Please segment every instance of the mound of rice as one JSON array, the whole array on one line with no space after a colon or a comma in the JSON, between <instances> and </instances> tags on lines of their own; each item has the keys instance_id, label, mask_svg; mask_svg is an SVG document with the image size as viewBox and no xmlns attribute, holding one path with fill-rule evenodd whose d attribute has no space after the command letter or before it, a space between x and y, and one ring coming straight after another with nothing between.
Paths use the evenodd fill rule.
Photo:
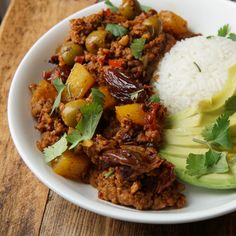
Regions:
<instances>
[{"instance_id":1,"label":"mound of rice","mask_svg":"<svg viewBox=\"0 0 236 236\"><path fill-rule=\"evenodd\" d=\"M203 36L199 36L177 42L170 52L165 55L155 73L159 78L154 84L160 97L160 98L171 113L177 112L189 107L197 105L199 101L211 98L214 93L222 89L227 79L227 71L230 66L236 63L236 42L226 38L220 37L212 37L209 39Z\"/></svg>"}]
</instances>

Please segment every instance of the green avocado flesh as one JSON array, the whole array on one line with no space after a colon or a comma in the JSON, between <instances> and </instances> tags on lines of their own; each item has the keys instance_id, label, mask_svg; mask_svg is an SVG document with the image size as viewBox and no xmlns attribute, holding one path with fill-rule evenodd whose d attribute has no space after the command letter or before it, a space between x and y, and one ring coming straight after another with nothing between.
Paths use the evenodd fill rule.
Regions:
<instances>
[{"instance_id":1,"label":"green avocado flesh","mask_svg":"<svg viewBox=\"0 0 236 236\"><path fill-rule=\"evenodd\" d=\"M195 139L203 140L201 133L205 126L215 121L224 111L225 101L230 97L236 94L236 64L229 69L227 82L222 90L214 95L211 99L202 101L196 107L188 109L170 116L168 119L165 131L165 143L160 152L161 156L175 165L176 175L182 180L190 184L211 189L232 189L236 188L236 113L230 117L230 130L232 138L233 148L228 151L227 160L229 167L229 171L226 173L214 173L203 175L199 177L188 175L186 171L186 163L189 153L199 154L203 154L208 151L207 145L197 143L192 140Z\"/></svg>"}]
</instances>

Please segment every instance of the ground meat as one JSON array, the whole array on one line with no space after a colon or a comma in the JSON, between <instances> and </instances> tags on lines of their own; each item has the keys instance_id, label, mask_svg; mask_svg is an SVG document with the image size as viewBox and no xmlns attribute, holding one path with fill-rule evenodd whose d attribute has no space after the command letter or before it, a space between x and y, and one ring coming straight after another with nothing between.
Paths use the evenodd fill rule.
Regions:
<instances>
[{"instance_id":1,"label":"ground meat","mask_svg":"<svg viewBox=\"0 0 236 236\"><path fill-rule=\"evenodd\" d=\"M142 176L141 180L130 181L124 180L120 172L120 167L111 168L99 174L97 181L98 197L104 200L111 201L112 203L124 205L133 207L140 210L149 209L162 209L166 207L175 207L180 208L185 205L185 196L181 193L184 189L183 185L178 183L174 180L171 180L169 186L164 189L160 192L154 191L156 185L161 178L157 176L150 181L150 177L146 176ZM149 184L148 189L145 185L144 182L148 182ZM112 173L111 175L107 175L108 173Z\"/></svg>"},{"instance_id":2,"label":"ground meat","mask_svg":"<svg viewBox=\"0 0 236 236\"><path fill-rule=\"evenodd\" d=\"M52 99L46 99L42 97L42 98L38 100L38 101L31 104L31 111L32 115L34 118L38 118L42 116L44 112L45 113L49 113L51 111L54 100Z\"/></svg>"},{"instance_id":3,"label":"ground meat","mask_svg":"<svg viewBox=\"0 0 236 236\"><path fill-rule=\"evenodd\" d=\"M86 155L91 161L91 167L83 177L82 181L97 187L99 198L115 203L140 209L162 209L166 207L175 207L179 208L185 206L185 198L183 194L183 185L177 182L173 165L160 158L158 150L162 141L164 123L166 114L166 110L160 103L150 102L149 97L153 92L149 82L159 62L178 40L195 35L187 30L179 34L172 30L159 32L150 31L150 26L143 24L146 19L157 14L155 10L144 12L137 11L137 16L129 20L118 12L112 12L109 8L98 13L78 19L71 20L71 27L67 41L82 45L84 50L82 55L78 55L72 60L83 65L95 80L94 87L105 86L115 101L116 106L132 103L140 103L145 113L143 125L135 124L131 119L123 119L121 123L117 120L114 106L105 109L89 146L79 145L72 151L76 154ZM61 78L65 84L73 67L61 60L61 53L59 49L55 55L51 57L50 62L56 64L54 68L44 72L43 77L47 83L40 86L32 103L32 115L36 120L35 128L41 132L41 139L36 143L40 151L58 141L64 133L68 133L69 128L64 123L61 117L60 110L65 105L61 103L58 110L51 114L52 108L57 92L52 82L57 78ZM87 51L85 43L87 37L91 32L105 28L108 23L117 24L128 28L128 34L115 37L112 33L107 33L103 47L92 53ZM131 45L136 38L145 38L146 42L140 58L135 58L131 49ZM89 103L93 98L88 95L92 92L90 87L83 98ZM130 95L139 91L137 96L134 100ZM129 1L131 7L135 7L135 1ZM32 85L30 90L35 91L38 86ZM77 121L81 120L81 113L79 113Z\"/></svg>"},{"instance_id":4,"label":"ground meat","mask_svg":"<svg viewBox=\"0 0 236 236\"><path fill-rule=\"evenodd\" d=\"M104 11L103 9L103 14L104 18L102 24L105 25L109 23L118 24L122 24L122 23L124 24L127 20L127 18L123 16L116 12L113 12L109 9L105 9Z\"/></svg>"},{"instance_id":5,"label":"ground meat","mask_svg":"<svg viewBox=\"0 0 236 236\"><path fill-rule=\"evenodd\" d=\"M103 14L102 12L100 13L94 14L81 18L71 20L71 26L70 35L71 39L74 43L83 44L85 43L86 38L88 34L97 29L98 26L102 24L101 23L103 19Z\"/></svg>"},{"instance_id":6,"label":"ground meat","mask_svg":"<svg viewBox=\"0 0 236 236\"><path fill-rule=\"evenodd\" d=\"M64 66L57 66L52 69L49 70L44 72L43 74L43 78L46 80L51 82L58 78L60 78L61 79L63 83L65 83L70 73L71 69L71 67L67 65L62 65Z\"/></svg>"}]
</instances>

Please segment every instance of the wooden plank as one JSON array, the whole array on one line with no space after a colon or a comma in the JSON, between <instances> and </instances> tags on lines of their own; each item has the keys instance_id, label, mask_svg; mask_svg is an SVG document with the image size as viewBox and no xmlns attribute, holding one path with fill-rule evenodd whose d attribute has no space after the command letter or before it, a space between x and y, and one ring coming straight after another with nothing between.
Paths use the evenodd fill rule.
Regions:
<instances>
[{"instance_id":1,"label":"wooden plank","mask_svg":"<svg viewBox=\"0 0 236 236\"><path fill-rule=\"evenodd\" d=\"M1 137L0 146L0 235L37 235L40 227L48 194L48 189L35 178L22 161L17 153L15 148L11 140L7 123L7 96L12 77L21 59L27 51L38 38L56 23L65 17L93 3L95 1L56 0L58 1L40 0L35 1L27 0L13 0L2 24L0 28L0 97L0 115L1 113L0 126Z\"/></svg>"},{"instance_id":2,"label":"wooden plank","mask_svg":"<svg viewBox=\"0 0 236 236\"><path fill-rule=\"evenodd\" d=\"M181 235L202 236L207 235L205 236L213 235L232 236L236 235L235 218L236 220L236 212L228 215L205 221L194 223L174 225L155 225L131 223L115 220L92 213L82 209L70 203L54 193L50 192L50 197L45 212L43 221L41 226L40 235L42 236L46 235L48 236L53 235L62 236L66 235L73 236L81 235L79 236L100 236L98 235L107 236L132 236L165 235L176 236Z\"/></svg>"}]
</instances>

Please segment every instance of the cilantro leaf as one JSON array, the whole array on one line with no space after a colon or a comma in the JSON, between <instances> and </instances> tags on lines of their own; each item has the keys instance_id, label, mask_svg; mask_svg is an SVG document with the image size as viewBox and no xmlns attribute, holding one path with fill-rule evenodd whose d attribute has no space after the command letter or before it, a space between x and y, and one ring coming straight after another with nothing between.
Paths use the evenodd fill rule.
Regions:
<instances>
[{"instance_id":1,"label":"cilantro leaf","mask_svg":"<svg viewBox=\"0 0 236 236\"><path fill-rule=\"evenodd\" d=\"M80 108L80 112L82 113L82 117L80 121L78 123L75 130L67 136L67 141L72 144L69 149L71 149L78 145L81 141L83 141L88 140L92 138L94 134L101 117L103 112L104 94L97 89L92 89L92 96L93 100L92 103L88 104L85 105Z\"/></svg>"},{"instance_id":2,"label":"cilantro leaf","mask_svg":"<svg viewBox=\"0 0 236 236\"><path fill-rule=\"evenodd\" d=\"M67 145L66 134L64 134L57 142L50 146L44 149L43 152L45 156L45 161L48 162L52 161L54 159L59 156L64 152L66 151L68 147Z\"/></svg>"},{"instance_id":3,"label":"cilantro leaf","mask_svg":"<svg viewBox=\"0 0 236 236\"><path fill-rule=\"evenodd\" d=\"M236 34L234 33L230 33L228 36L228 38L232 40L232 41L236 41Z\"/></svg>"},{"instance_id":4,"label":"cilantro leaf","mask_svg":"<svg viewBox=\"0 0 236 236\"><path fill-rule=\"evenodd\" d=\"M145 46L146 39L142 38L138 38L140 39L135 39L132 43L130 47L131 49L132 55L137 59L141 58L143 49L144 49L144 44Z\"/></svg>"},{"instance_id":5,"label":"cilantro leaf","mask_svg":"<svg viewBox=\"0 0 236 236\"><path fill-rule=\"evenodd\" d=\"M236 111L236 95L231 96L227 101L226 99L225 106L225 112L226 112L230 115L234 114Z\"/></svg>"},{"instance_id":6,"label":"cilantro leaf","mask_svg":"<svg viewBox=\"0 0 236 236\"><path fill-rule=\"evenodd\" d=\"M105 173L104 172L104 177L108 178L109 177L113 175L114 174L114 170L111 170L109 171Z\"/></svg>"},{"instance_id":7,"label":"cilantro leaf","mask_svg":"<svg viewBox=\"0 0 236 236\"><path fill-rule=\"evenodd\" d=\"M145 5L141 5L141 9L145 12L147 12L153 8L150 7Z\"/></svg>"},{"instance_id":8,"label":"cilantro leaf","mask_svg":"<svg viewBox=\"0 0 236 236\"><path fill-rule=\"evenodd\" d=\"M61 79L58 78L54 80L53 83L53 84L56 89L58 93L58 94L54 102L50 115L52 115L52 114L57 107L59 106L61 99L61 97L62 93L66 86L63 83Z\"/></svg>"},{"instance_id":9,"label":"cilantro leaf","mask_svg":"<svg viewBox=\"0 0 236 236\"><path fill-rule=\"evenodd\" d=\"M156 94L152 95L149 99L149 102L156 103L160 102L160 97L157 95Z\"/></svg>"},{"instance_id":10,"label":"cilantro leaf","mask_svg":"<svg viewBox=\"0 0 236 236\"><path fill-rule=\"evenodd\" d=\"M228 172L229 169L228 164L226 159L227 155L227 152L217 152L210 149L209 151L208 151L204 154L196 154L190 153L187 160L186 171L186 173L192 176L196 176L199 177L206 174L215 173L223 173Z\"/></svg>"},{"instance_id":11,"label":"cilantro leaf","mask_svg":"<svg viewBox=\"0 0 236 236\"><path fill-rule=\"evenodd\" d=\"M220 146L228 148L231 148L232 146L231 138L229 130L229 125L230 123L229 118L229 114L225 113L224 114L217 118L216 122L205 127L202 132L202 135L206 141L213 145Z\"/></svg>"},{"instance_id":12,"label":"cilantro leaf","mask_svg":"<svg viewBox=\"0 0 236 236\"><path fill-rule=\"evenodd\" d=\"M102 106L104 105L104 97L105 97L103 93L99 90L94 88L92 88L91 91L92 98L92 102L98 104Z\"/></svg>"},{"instance_id":13,"label":"cilantro leaf","mask_svg":"<svg viewBox=\"0 0 236 236\"><path fill-rule=\"evenodd\" d=\"M118 8L112 4L113 3L109 0L105 0L105 3L112 12L117 12L118 10Z\"/></svg>"},{"instance_id":14,"label":"cilantro leaf","mask_svg":"<svg viewBox=\"0 0 236 236\"><path fill-rule=\"evenodd\" d=\"M66 138L69 144L70 142L72 145L68 148L71 149L72 149L78 145L80 141L81 143L82 139L83 141L81 133L77 130L76 129L74 130L69 134L68 134Z\"/></svg>"},{"instance_id":15,"label":"cilantro leaf","mask_svg":"<svg viewBox=\"0 0 236 236\"><path fill-rule=\"evenodd\" d=\"M115 37L121 37L127 34L128 33L128 29L120 25L116 24L107 24L105 30L112 33Z\"/></svg>"},{"instance_id":16,"label":"cilantro leaf","mask_svg":"<svg viewBox=\"0 0 236 236\"><path fill-rule=\"evenodd\" d=\"M227 24L223 26L218 30L218 36L225 37L228 35L230 28L229 29L229 24Z\"/></svg>"}]
</instances>

